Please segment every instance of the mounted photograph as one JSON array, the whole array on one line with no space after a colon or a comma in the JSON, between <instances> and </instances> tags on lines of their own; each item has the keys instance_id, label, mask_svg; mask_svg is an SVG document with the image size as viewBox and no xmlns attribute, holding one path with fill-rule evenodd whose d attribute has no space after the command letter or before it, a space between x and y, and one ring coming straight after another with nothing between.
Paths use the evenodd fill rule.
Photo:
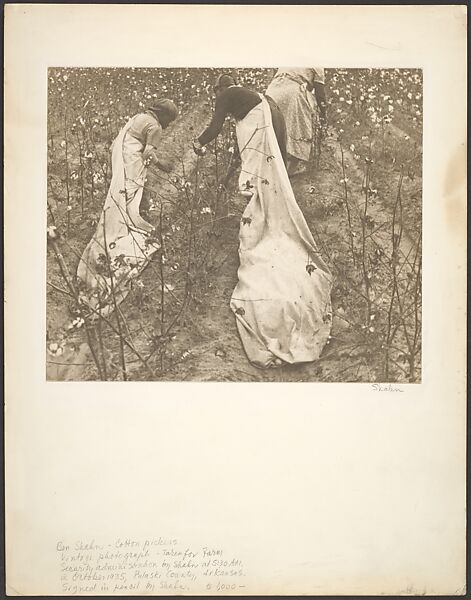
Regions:
<instances>
[{"instance_id":1,"label":"mounted photograph","mask_svg":"<svg viewBox=\"0 0 471 600\"><path fill-rule=\"evenodd\" d=\"M422 220L423 78L421 69L290 67L229 68L52 67L48 71L47 180L47 253L46 376L48 381L152 381L421 383L422 357Z\"/></svg>"}]
</instances>

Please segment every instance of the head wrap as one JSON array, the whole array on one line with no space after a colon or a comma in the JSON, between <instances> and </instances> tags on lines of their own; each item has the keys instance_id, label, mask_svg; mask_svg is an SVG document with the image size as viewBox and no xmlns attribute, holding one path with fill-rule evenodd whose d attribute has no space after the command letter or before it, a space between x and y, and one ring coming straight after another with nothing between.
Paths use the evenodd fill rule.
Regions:
<instances>
[{"instance_id":1,"label":"head wrap","mask_svg":"<svg viewBox=\"0 0 471 600\"><path fill-rule=\"evenodd\" d=\"M149 107L149 111L150 110L154 112L158 115L159 114L166 113L173 121L178 115L178 110L174 102L168 99L158 99L153 105Z\"/></svg>"},{"instance_id":2,"label":"head wrap","mask_svg":"<svg viewBox=\"0 0 471 600\"><path fill-rule=\"evenodd\" d=\"M216 81L215 88L219 88L228 87L234 85L236 85L236 81L234 77L232 75L228 74L220 74L217 79Z\"/></svg>"}]
</instances>

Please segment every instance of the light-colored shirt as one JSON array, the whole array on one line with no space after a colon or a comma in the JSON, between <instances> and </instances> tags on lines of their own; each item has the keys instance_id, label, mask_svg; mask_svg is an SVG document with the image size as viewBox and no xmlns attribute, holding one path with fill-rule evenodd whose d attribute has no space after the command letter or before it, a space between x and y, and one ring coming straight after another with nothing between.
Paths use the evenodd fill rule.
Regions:
<instances>
[{"instance_id":1,"label":"light-colored shirt","mask_svg":"<svg viewBox=\"0 0 471 600\"><path fill-rule=\"evenodd\" d=\"M144 146L149 145L154 147L158 147L162 132L162 128L156 117L155 117L149 113L142 113L134 116L131 124L128 130L128 133L140 141Z\"/></svg>"},{"instance_id":2,"label":"light-colored shirt","mask_svg":"<svg viewBox=\"0 0 471 600\"><path fill-rule=\"evenodd\" d=\"M304 68L287 67L283 68L279 68L276 75L286 74L300 77L304 80L311 86L315 83L325 84L325 77L324 68L317 67L313 68Z\"/></svg>"}]
</instances>

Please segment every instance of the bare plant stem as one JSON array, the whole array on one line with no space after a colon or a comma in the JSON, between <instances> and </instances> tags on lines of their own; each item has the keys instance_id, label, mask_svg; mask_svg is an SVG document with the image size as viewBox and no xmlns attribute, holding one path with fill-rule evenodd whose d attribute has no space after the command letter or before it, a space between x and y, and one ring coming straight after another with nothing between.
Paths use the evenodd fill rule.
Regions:
<instances>
[{"instance_id":1,"label":"bare plant stem","mask_svg":"<svg viewBox=\"0 0 471 600\"><path fill-rule=\"evenodd\" d=\"M127 374L125 357L124 346L124 336L122 331L120 314L118 310L118 305L114 281L114 274L108 250L108 245L106 237L106 216L104 213L103 223L104 245L106 257L106 263L108 268L110 281L111 293L115 311L116 322L118 331L121 367L123 380L127 382Z\"/></svg>"},{"instance_id":2,"label":"bare plant stem","mask_svg":"<svg viewBox=\"0 0 471 600\"><path fill-rule=\"evenodd\" d=\"M97 334L103 365L103 371L104 379L106 380L108 379L107 366L107 358L104 347L102 328L102 316L101 311L99 311L97 329Z\"/></svg>"},{"instance_id":3,"label":"bare plant stem","mask_svg":"<svg viewBox=\"0 0 471 600\"><path fill-rule=\"evenodd\" d=\"M88 342L100 379L104 378L99 360L95 350L93 338L93 331L88 321L87 315L83 313L78 292L74 285L61 251L56 240L51 240L51 244L62 276L76 302L80 315L84 322Z\"/></svg>"},{"instance_id":4,"label":"bare plant stem","mask_svg":"<svg viewBox=\"0 0 471 600\"><path fill-rule=\"evenodd\" d=\"M65 107L64 114L64 130L65 152L66 174L66 182L67 208L67 232L69 231L70 225L70 215L71 211L70 196L69 170L68 155L68 134L67 129L68 125L67 120L67 107Z\"/></svg>"},{"instance_id":5,"label":"bare plant stem","mask_svg":"<svg viewBox=\"0 0 471 600\"><path fill-rule=\"evenodd\" d=\"M155 374L151 368L148 363L150 357L144 357L136 348L132 343L123 336L122 338L124 345L128 347L135 355L140 362L145 366L152 378ZM119 335L119 332L109 319L102 316L103 322L112 330L115 335ZM98 316L99 311L93 309L92 311L95 316Z\"/></svg>"},{"instance_id":6,"label":"bare plant stem","mask_svg":"<svg viewBox=\"0 0 471 600\"><path fill-rule=\"evenodd\" d=\"M79 129L76 134L79 153L80 173L80 177L81 199L81 217L84 213L84 189L83 170L84 172L83 161L82 152L83 150L80 138Z\"/></svg>"},{"instance_id":7,"label":"bare plant stem","mask_svg":"<svg viewBox=\"0 0 471 600\"><path fill-rule=\"evenodd\" d=\"M419 312L419 307L421 304L420 297L422 276L421 278L421 260L419 260L417 272L416 273L414 289L414 335L412 343L412 350L410 354L409 364L410 370L410 381L413 382L416 380L416 364L415 364L418 345L419 332L421 328ZM419 249L421 246L421 240L419 235L417 246L417 256L419 253Z\"/></svg>"},{"instance_id":8,"label":"bare plant stem","mask_svg":"<svg viewBox=\"0 0 471 600\"><path fill-rule=\"evenodd\" d=\"M346 172L344 158L344 153L342 145L340 143L342 171L344 186L344 201L346 209L349 229L349 235L351 252L354 268L356 265L355 251L354 247L353 234L351 214L348 197L348 190Z\"/></svg>"},{"instance_id":9,"label":"bare plant stem","mask_svg":"<svg viewBox=\"0 0 471 600\"><path fill-rule=\"evenodd\" d=\"M161 294L160 295L161 310L160 319L160 334L161 338L160 355L160 371L162 375L164 371L164 346L163 342L164 338L165 318L165 289L164 266L164 249L163 226L163 200L161 200L160 205L159 223L160 249L160 284L161 282L160 290Z\"/></svg>"},{"instance_id":10,"label":"bare plant stem","mask_svg":"<svg viewBox=\"0 0 471 600\"><path fill-rule=\"evenodd\" d=\"M70 293L56 285L51 282L47 281L47 284L55 290L74 299L74 296Z\"/></svg>"},{"instance_id":11,"label":"bare plant stem","mask_svg":"<svg viewBox=\"0 0 471 600\"><path fill-rule=\"evenodd\" d=\"M90 181L91 189L90 187L91 193L91 204L93 207L95 191L94 186L94 177L93 160L88 158L89 162Z\"/></svg>"},{"instance_id":12,"label":"bare plant stem","mask_svg":"<svg viewBox=\"0 0 471 600\"><path fill-rule=\"evenodd\" d=\"M371 164L367 163L365 180L365 200L363 213L361 221L362 223L362 270L365 289L367 314L366 315L366 321L367 327L369 327L371 314L371 301L370 288L369 273L367 265L366 238L366 227L369 193L370 165Z\"/></svg>"},{"instance_id":13,"label":"bare plant stem","mask_svg":"<svg viewBox=\"0 0 471 600\"><path fill-rule=\"evenodd\" d=\"M215 165L215 174L216 186L216 190L218 190L219 184L219 163L218 158L219 160L218 143L218 138L216 137L214 141L214 145ZM217 212L218 208L217 204L214 211ZM216 192L216 202L218 199L218 195Z\"/></svg>"},{"instance_id":14,"label":"bare plant stem","mask_svg":"<svg viewBox=\"0 0 471 600\"><path fill-rule=\"evenodd\" d=\"M386 376L389 376L389 360L391 360L390 351L391 344L398 329L402 328L408 349L408 359L410 367L409 376L410 380L414 380L415 376L415 362L416 346L412 344L409 334L408 323L408 315L401 297L400 286L398 276L398 267L400 243L402 235L402 202L401 193L404 174L404 170L402 166L399 179L395 205L393 210L392 229L392 255L391 259L392 275L392 290L390 303L388 313L388 327L386 337L386 343L385 364L384 371ZM393 309L396 299L397 301L399 316L399 323L392 331ZM417 311L416 331L418 331L418 291L417 293L417 305L414 301L414 311ZM419 245L417 245L416 255L413 264L415 265L417 260L419 249ZM420 266L417 275L418 279L420 270ZM405 294L407 293L409 286L407 286Z\"/></svg>"}]
</instances>

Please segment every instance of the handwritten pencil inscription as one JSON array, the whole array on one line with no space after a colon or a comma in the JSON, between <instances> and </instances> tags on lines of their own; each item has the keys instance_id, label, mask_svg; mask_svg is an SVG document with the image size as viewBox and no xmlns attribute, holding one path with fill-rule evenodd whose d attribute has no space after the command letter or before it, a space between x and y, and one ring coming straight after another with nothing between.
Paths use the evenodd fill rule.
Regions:
<instances>
[{"instance_id":1,"label":"handwritten pencil inscription","mask_svg":"<svg viewBox=\"0 0 471 600\"><path fill-rule=\"evenodd\" d=\"M398 392L403 393L404 391L405 390L400 387L395 385L389 384L378 384L374 383L376 384L372 384L372 387L373 391L382 392Z\"/></svg>"},{"instance_id":2,"label":"handwritten pencil inscription","mask_svg":"<svg viewBox=\"0 0 471 600\"><path fill-rule=\"evenodd\" d=\"M66 595L147 594L177 594L208 591L215 592L234 592L243 593L246 572L241 559L228 553L224 549L206 546L190 546L182 544L175 538L156 537L147 539L117 538L110 542L95 539L70 541L62 540L58 541L55 549L59 565L61 592Z\"/></svg>"}]
</instances>

